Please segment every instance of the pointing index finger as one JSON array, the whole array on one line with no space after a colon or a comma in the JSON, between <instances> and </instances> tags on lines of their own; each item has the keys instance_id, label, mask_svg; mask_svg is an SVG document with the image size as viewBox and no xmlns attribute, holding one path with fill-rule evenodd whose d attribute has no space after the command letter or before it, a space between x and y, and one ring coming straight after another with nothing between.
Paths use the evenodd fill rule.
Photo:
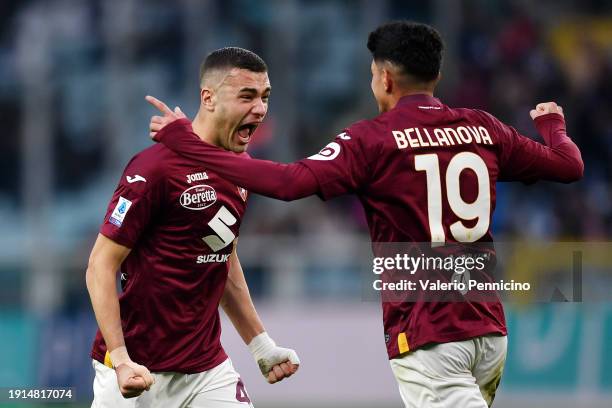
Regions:
<instances>
[{"instance_id":1,"label":"pointing index finger","mask_svg":"<svg viewBox=\"0 0 612 408\"><path fill-rule=\"evenodd\" d=\"M145 96L145 98L147 101L155 107L161 112L165 115L168 114L173 114L172 110L170 110L166 104L154 97L149 95Z\"/></svg>"}]
</instances>

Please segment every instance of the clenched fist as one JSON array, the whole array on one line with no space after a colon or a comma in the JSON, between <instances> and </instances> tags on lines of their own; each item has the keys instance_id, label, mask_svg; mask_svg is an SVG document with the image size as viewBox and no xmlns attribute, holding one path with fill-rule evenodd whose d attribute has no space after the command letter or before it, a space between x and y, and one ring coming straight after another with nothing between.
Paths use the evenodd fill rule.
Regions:
<instances>
[{"instance_id":1,"label":"clenched fist","mask_svg":"<svg viewBox=\"0 0 612 408\"><path fill-rule=\"evenodd\" d=\"M154 381L154 379L147 368L133 362L126 363L123 363L116 367L115 370L121 394L125 398L133 398L138 396L144 392L149 390Z\"/></svg>"},{"instance_id":2,"label":"clenched fist","mask_svg":"<svg viewBox=\"0 0 612 408\"><path fill-rule=\"evenodd\" d=\"M144 366L136 363L131 360L125 346L121 346L110 351L110 359L115 370L116 375L119 388L121 393L124 398L133 398L138 396L144 392L149 390L152 385L155 381L155 379L148 369Z\"/></svg>"},{"instance_id":3,"label":"clenched fist","mask_svg":"<svg viewBox=\"0 0 612 408\"><path fill-rule=\"evenodd\" d=\"M562 107L558 105L554 102L547 102L545 103L540 103L536 105L536 108L531 110L530 113L531 118L534 119L540 116L550 113L555 113L559 114L564 117L563 111Z\"/></svg>"},{"instance_id":4,"label":"clenched fist","mask_svg":"<svg viewBox=\"0 0 612 408\"><path fill-rule=\"evenodd\" d=\"M250 351L258 365L262 374L267 380L271 384L275 383L289 377L297 372L300 364L299 358L294 350L277 346L275 342L271 339L267 333L263 332L252 339L248 346Z\"/></svg>"}]
</instances>

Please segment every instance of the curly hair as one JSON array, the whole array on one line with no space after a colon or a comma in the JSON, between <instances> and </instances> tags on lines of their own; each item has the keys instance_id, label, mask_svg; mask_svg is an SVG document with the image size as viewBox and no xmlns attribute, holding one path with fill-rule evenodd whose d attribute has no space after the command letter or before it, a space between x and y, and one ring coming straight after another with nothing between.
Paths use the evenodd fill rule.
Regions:
<instances>
[{"instance_id":1,"label":"curly hair","mask_svg":"<svg viewBox=\"0 0 612 408\"><path fill-rule=\"evenodd\" d=\"M444 45L440 34L432 27L425 24L407 21L394 21L380 26L369 34L367 46L376 62L388 61L398 66L404 73L412 76L419 81L428 82L437 78L441 67Z\"/></svg>"}]
</instances>

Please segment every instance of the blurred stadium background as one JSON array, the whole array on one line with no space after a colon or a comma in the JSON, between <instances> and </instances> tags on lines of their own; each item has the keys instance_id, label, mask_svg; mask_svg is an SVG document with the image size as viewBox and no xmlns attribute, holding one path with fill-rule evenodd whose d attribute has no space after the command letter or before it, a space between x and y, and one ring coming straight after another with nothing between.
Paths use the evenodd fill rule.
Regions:
<instances>
[{"instance_id":1,"label":"blurred stadium background","mask_svg":"<svg viewBox=\"0 0 612 408\"><path fill-rule=\"evenodd\" d=\"M96 327L83 280L87 259L106 206L124 165L133 154L149 145L148 118L154 111L142 98L150 93L192 115L198 110L198 65L209 50L233 44L258 52L269 64L273 90L267 124L258 130L250 152L253 156L290 162L316 152L350 122L377 114L370 91L369 54L365 45L368 32L387 19L407 18L434 24L446 38L447 50L439 96L447 105L483 108L526 134L536 136L527 112L536 102L554 100L564 106L569 133L581 148L586 165L585 180L573 185L499 185L494 229L498 240L514 240L608 241L612 235L612 4L606 0L560 1L321 1L178 0L174 1L100 0L48 0L0 2L0 116L4 134L0 143L0 386L75 386L80 406L87 406L91 393L90 346ZM253 295L269 332L281 343L297 349L304 363L299 375L276 386L266 385L231 325L225 323L224 342L257 406L401 407L401 402L385 356L379 304L361 301L361 283L354 267L355 249L367 236L363 213L354 199L338 199L326 204L314 198L288 204L253 196L241 232L240 254ZM578 304L508 305L510 354L496 406L583 407L612 407L612 304Z\"/></svg>"}]
</instances>

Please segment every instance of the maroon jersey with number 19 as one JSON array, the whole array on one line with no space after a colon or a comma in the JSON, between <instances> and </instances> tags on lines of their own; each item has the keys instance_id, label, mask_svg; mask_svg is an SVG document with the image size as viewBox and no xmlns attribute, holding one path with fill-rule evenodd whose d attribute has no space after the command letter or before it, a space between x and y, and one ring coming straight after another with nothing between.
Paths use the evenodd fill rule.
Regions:
<instances>
[{"instance_id":1,"label":"maroon jersey with number 19","mask_svg":"<svg viewBox=\"0 0 612 408\"><path fill-rule=\"evenodd\" d=\"M158 132L157 139L181 155L198 160L233 181L256 193L286 200L296 199L315 193L326 199L349 193L356 194L364 207L373 243L406 242L491 242L490 224L495 205L497 181L516 181L531 182L541 179L565 182L575 181L582 176L583 165L579 150L567 135L563 116L556 114L546 114L535 119L535 124L547 145L541 144L521 135L486 112L469 109L452 109L431 96L421 94L402 97L394 108L372 119L358 122L350 126L317 154L296 163L282 164L266 161L233 157L219 149L201 142L193 133L188 121L178 120ZM426 344L459 341L486 334L507 334L501 301L482 302L471 301L457 302L426 301L404 302L383 302L383 316L389 357L393 358L404 352L418 348Z\"/></svg>"},{"instance_id":2,"label":"maroon jersey with number 19","mask_svg":"<svg viewBox=\"0 0 612 408\"><path fill-rule=\"evenodd\" d=\"M246 206L247 192L199 164L180 156L160 144L141 151L128 164L110 203L100 233L117 243L133 249L121 266L122 293L119 298L122 324L126 346L132 360L147 367L153 372L198 373L212 368L228 359L220 343L221 329L218 308L228 273L228 261ZM91 354L94 359L104 363L107 349L98 330Z\"/></svg>"},{"instance_id":3,"label":"maroon jersey with number 19","mask_svg":"<svg viewBox=\"0 0 612 408\"><path fill-rule=\"evenodd\" d=\"M452 109L426 94L402 97L396 107L372 120L360 121L347 128L320 153L300 162L311 170L317 179L321 195L325 200L346 193L356 193L364 207L373 243L402 242L492 242L490 227L496 196L496 181L501 180L534 181L547 175L559 176L559 164L549 160L550 149L519 134L487 113L471 109ZM468 301L452 302L383 302L383 317L389 358L427 344L458 341L487 334L507 334L502 303L498 300L483 302ZM536 122L563 122L560 115L547 115Z\"/></svg>"}]
</instances>

